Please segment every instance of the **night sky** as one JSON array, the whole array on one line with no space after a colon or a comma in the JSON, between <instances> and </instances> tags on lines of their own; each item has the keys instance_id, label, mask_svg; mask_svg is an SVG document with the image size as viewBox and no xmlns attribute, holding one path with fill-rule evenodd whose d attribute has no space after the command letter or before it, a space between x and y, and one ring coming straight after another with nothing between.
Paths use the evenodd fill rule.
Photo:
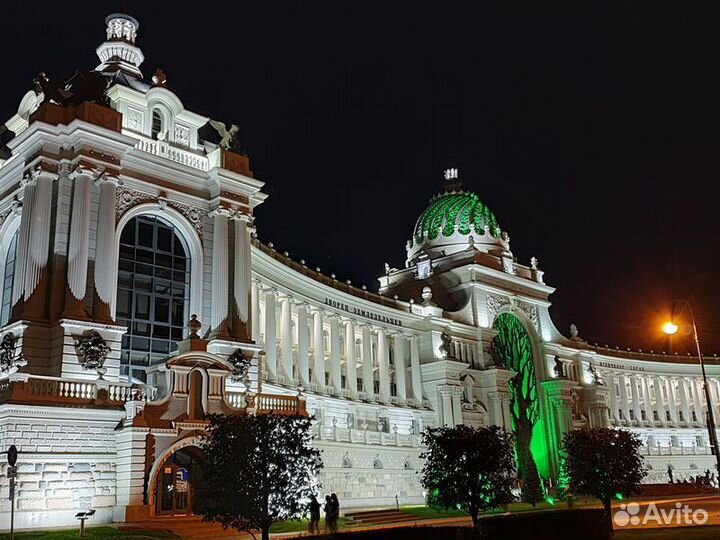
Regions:
<instances>
[{"instance_id":1,"label":"night sky","mask_svg":"<svg viewBox=\"0 0 720 540\"><path fill-rule=\"evenodd\" d=\"M557 287L551 312L561 332L574 322L588 342L658 350L667 346L656 327L675 296L692 300L707 352L720 352L717 219L720 134L717 13L699 10L697 4L660 2L540 3L438 3L430 10L418 2L293 3L239 2L226 3L98 2L3 2L1 118L10 118L39 70L57 76L96 67L95 47L104 40L104 16L113 11L128 11L141 21L138 43L147 58L142 68L147 78L160 66L168 75L168 85L190 110L239 125L256 177L265 181L270 198L257 212L259 238L323 271L375 289L385 261L398 268L404 264L406 242L421 211L438 188L449 156L457 163L464 185L489 205L511 237L511 248L521 263L536 255L550 285ZM691 344L676 340L675 348L687 352Z\"/></svg>"}]
</instances>

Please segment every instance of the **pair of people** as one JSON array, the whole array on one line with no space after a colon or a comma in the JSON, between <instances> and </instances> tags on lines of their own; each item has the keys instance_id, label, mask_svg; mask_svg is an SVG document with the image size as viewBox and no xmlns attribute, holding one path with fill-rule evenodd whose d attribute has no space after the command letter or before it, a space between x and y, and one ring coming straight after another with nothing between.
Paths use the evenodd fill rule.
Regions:
<instances>
[{"instance_id":1,"label":"pair of people","mask_svg":"<svg viewBox=\"0 0 720 540\"><path fill-rule=\"evenodd\" d=\"M330 533L336 533L338 529L339 507L339 501L336 494L332 493L330 496L326 496L325 510L326 520L326 530Z\"/></svg>"},{"instance_id":2,"label":"pair of people","mask_svg":"<svg viewBox=\"0 0 720 540\"><path fill-rule=\"evenodd\" d=\"M332 533L337 532L337 524L339 516L339 501L336 494L334 493L325 497L325 504L326 526L327 532ZM309 507L310 518L309 529L309 533L319 533L319 526L321 505L315 496L311 496Z\"/></svg>"}]
</instances>

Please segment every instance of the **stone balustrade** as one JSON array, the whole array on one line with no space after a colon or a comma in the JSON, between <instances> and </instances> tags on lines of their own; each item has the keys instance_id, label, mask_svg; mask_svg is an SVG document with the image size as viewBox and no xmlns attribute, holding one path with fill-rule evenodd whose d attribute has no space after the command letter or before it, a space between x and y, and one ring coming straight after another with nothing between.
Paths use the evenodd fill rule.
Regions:
<instances>
[{"instance_id":1,"label":"stone balustrade","mask_svg":"<svg viewBox=\"0 0 720 540\"><path fill-rule=\"evenodd\" d=\"M247 397L247 408L251 413L258 414L298 415L307 416L305 401L295 396L264 394L257 394Z\"/></svg>"},{"instance_id":2,"label":"stone balustrade","mask_svg":"<svg viewBox=\"0 0 720 540\"><path fill-rule=\"evenodd\" d=\"M695 455L711 455L711 450L709 447L693 446L641 446L639 450L640 454L646 456Z\"/></svg>"},{"instance_id":3,"label":"stone balustrade","mask_svg":"<svg viewBox=\"0 0 720 540\"><path fill-rule=\"evenodd\" d=\"M131 401L152 401L156 395L156 389L152 386L117 383L110 383L102 380L94 381L86 381L35 376L30 377L23 374L19 374L0 382L0 402L11 403L21 403L30 401L72 404L78 404L104 402L120 404Z\"/></svg>"},{"instance_id":4,"label":"stone balustrade","mask_svg":"<svg viewBox=\"0 0 720 540\"><path fill-rule=\"evenodd\" d=\"M318 439L341 442L347 442L357 444L379 445L387 446L420 447L420 436L411 434L390 433L367 430L346 428L342 428L334 426L323 426L317 424L313 426L313 433Z\"/></svg>"},{"instance_id":5,"label":"stone balustrade","mask_svg":"<svg viewBox=\"0 0 720 540\"><path fill-rule=\"evenodd\" d=\"M204 171L209 170L209 161L207 157L190 151L175 147L165 141L147 139L143 138L138 141L136 146L139 150L168 159L177 163L190 167Z\"/></svg>"}]
</instances>

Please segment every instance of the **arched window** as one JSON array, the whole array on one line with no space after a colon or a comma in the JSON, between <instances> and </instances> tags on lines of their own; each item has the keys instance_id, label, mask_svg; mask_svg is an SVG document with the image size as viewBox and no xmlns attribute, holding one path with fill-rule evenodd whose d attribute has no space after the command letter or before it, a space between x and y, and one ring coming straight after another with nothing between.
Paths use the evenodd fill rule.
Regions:
<instances>
[{"instance_id":1,"label":"arched window","mask_svg":"<svg viewBox=\"0 0 720 540\"><path fill-rule=\"evenodd\" d=\"M0 326L4 326L10 321L12 308L12 295L17 249L18 230L16 231L11 240L6 255L3 273L2 302L0 309Z\"/></svg>"},{"instance_id":2,"label":"arched window","mask_svg":"<svg viewBox=\"0 0 720 540\"><path fill-rule=\"evenodd\" d=\"M129 331L122 338L121 373L146 382L145 368L162 360L177 348L176 343L184 338L184 327L188 319L190 264L188 251L177 229L170 223L158 217L143 215L131 219L125 226L120 237L118 283L116 316L118 323L126 325Z\"/></svg>"},{"instance_id":3,"label":"arched window","mask_svg":"<svg viewBox=\"0 0 720 540\"><path fill-rule=\"evenodd\" d=\"M152 110L152 117L151 136L153 139L157 139L159 134L164 131L164 121L162 113L157 109Z\"/></svg>"}]
</instances>

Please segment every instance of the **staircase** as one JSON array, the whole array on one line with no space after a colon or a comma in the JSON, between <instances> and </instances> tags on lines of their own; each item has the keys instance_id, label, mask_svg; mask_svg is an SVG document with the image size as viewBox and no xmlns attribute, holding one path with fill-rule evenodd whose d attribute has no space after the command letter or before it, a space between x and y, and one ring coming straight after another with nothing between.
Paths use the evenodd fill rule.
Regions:
<instances>
[{"instance_id":1,"label":"staircase","mask_svg":"<svg viewBox=\"0 0 720 540\"><path fill-rule=\"evenodd\" d=\"M354 512L354 511L345 512L344 517L351 520L356 523L360 523L364 525L375 525L399 523L413 522L422 519L408 513L394 509L387 509L383 510L361 511Z\"/></svg>"},{"instance_id":2,"label":"staircase","mask_svg":"<svg viewBox=\"0 0 720 540\"><path fill-rule=\"evenodd\" d=\"M232 529L224 530L220 524L215 523L203 522L200 516L189 515L191 516L167 516L157 517L151 520L146 521L129 523L121 526L121 530L130 530L134 529L168 531L184 539L191 540L239 539L247 539L252 537L246 533L240 533Z\"/></svg>"}]
</instances>

